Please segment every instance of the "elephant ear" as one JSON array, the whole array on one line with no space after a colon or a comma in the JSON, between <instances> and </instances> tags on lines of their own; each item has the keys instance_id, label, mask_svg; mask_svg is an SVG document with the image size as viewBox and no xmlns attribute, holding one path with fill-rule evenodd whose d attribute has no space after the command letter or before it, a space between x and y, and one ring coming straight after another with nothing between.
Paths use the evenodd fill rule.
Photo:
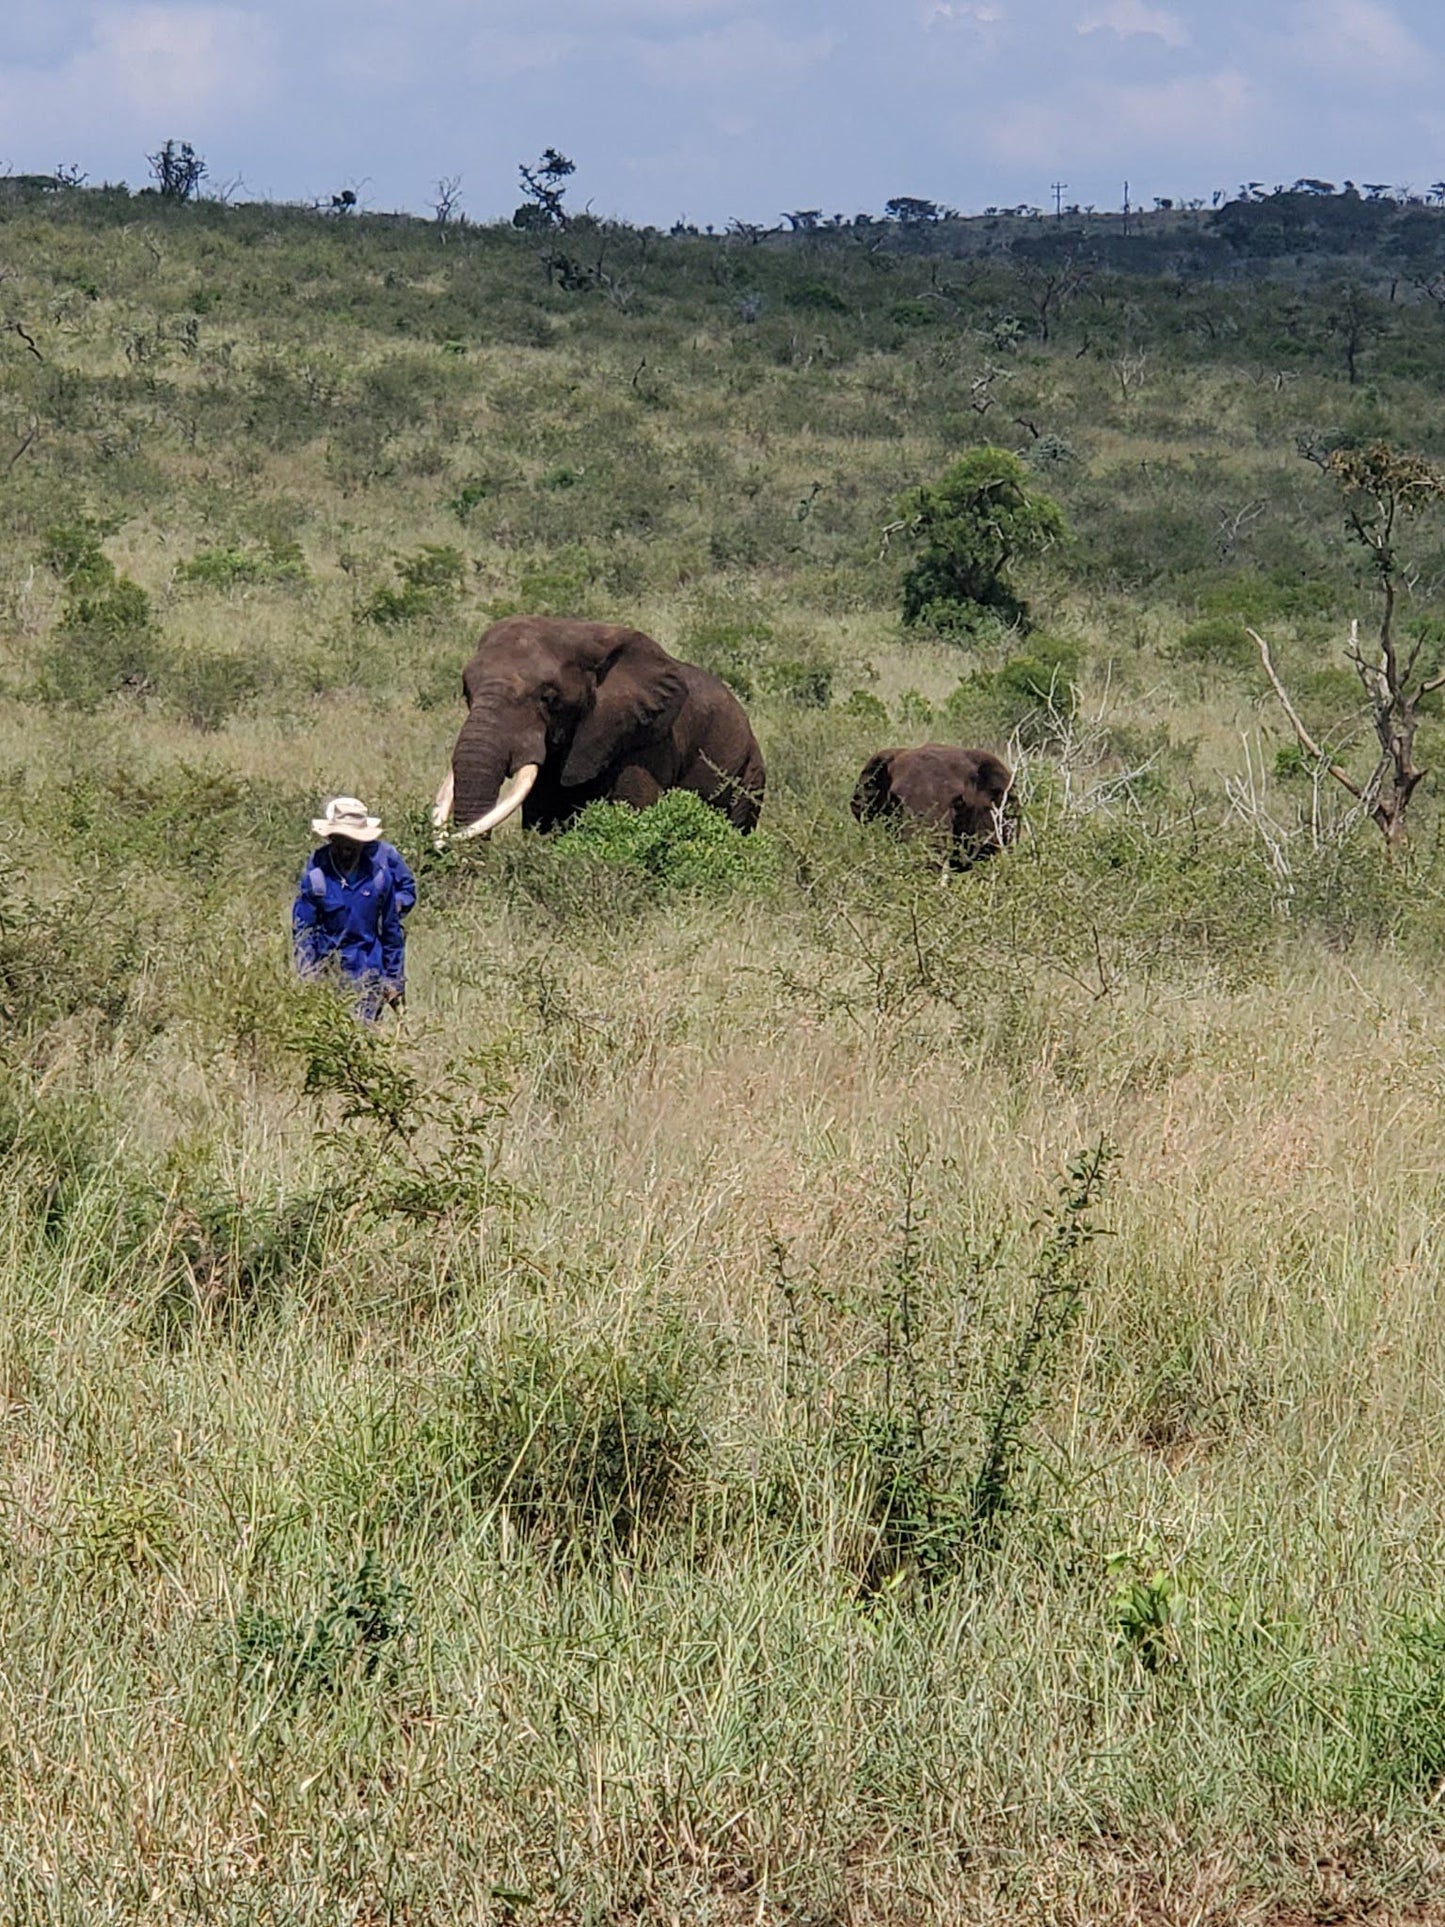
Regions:
<instances>
[{"instance_id":1,"label":"elephant ear","mask_svg":"<svg viewBox=\"0 0 1445 1927\"><path fill-rule=\"evenodd\" d=\"M878 752L871 758L859 777L851 802L852 813L860 821L868 821L882 812L888 804L891 779L891 764L893 751Z\"/></svg>"},{"instance_id":2,"label":"elephant ear","mask_svg":"<svg viewBox=\"0 0 1445 1927\"><path fill-rule=\"evenodd\" d=\"M594 781L609 764L664 735L671 728L685 700L688 689L680 666L648 637L632 631L599 666L597 695L594 707L575 732L560 777L564 786L577 787Z\"/></svg>"}]
</instances>

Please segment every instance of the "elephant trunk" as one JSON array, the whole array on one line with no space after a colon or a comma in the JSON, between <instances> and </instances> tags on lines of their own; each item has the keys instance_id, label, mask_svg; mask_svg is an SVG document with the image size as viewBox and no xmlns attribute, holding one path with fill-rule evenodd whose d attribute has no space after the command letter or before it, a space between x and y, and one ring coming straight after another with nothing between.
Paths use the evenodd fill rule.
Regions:
<instances>
[{"instance_id":1,"label":"elephant trunk","mask_svg":"<svg viewBox=\"0 0 1445 1927\"><path fill-rule=\"evenodd\" d=\"M439 789L433 811L433 823L440 836L451 818L456 820L459 838L486 834L520 808L538 775L544 747L540 740L529 758L525 754L532 742L519 739L532 733L506 727L506 717L481 694L474 701L454 746L451 770Z\"/></svg>"},{"instance_id":2,"label":"elephant trunk","mask_svg":"<svg viewBox=\"0 0 1445 1927\"><path fill-rule=\"evenodd\" d=\"M507 780L498 799L489 811L457 832L458 840L465 840L487 834L500 825L521 808L539 773L539 764L529 763L524 765Z\"/></svg>"}]
</instances>

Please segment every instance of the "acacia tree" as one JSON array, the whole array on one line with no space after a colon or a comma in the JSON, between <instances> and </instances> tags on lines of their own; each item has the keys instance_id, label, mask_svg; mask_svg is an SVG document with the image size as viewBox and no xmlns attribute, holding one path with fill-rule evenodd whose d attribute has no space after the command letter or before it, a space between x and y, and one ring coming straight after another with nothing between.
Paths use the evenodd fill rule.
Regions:
<instances>
[{"instance_id":1,"label":"acacia tree","mask_svg":"<svg viewBox=\"0 0 1445 1927\"><path fill-rule=\"evenodd\" d=\"M884 211L885 217L905 225L917 225L936 222L943 218L943 211L935 201L922 197L903 195L893 197L885 202Z\"/></svg>"},{"instance_id":2,"label":"acacia tree","mask_svg":"<svg viewBox=\"0 0 1445 1927\"><path fill-rule=\"evenodd\" d=\"M1380 752L1372 774L1361 783L1319 745L1306 727L1274 667L1265 637L1249 628L1266 673L1305 754L1314 765L1340 784L1379 827L1391 851L1405 844L1409 803L1427 771L1416 763L1415 750L1422 700L1445 685L1445 671L1421 664L1423 638L1402 653L1395 633L1400 567L1395 541L1399 525L1445 499L1445 474L1419 456L1397 451L1380 440L1361 449L1336 449L1321 464L1341 489L1348 532L1366 550L1381 600L1378 648L1368 656L1361 648L1355 622L1346 655L1359 678Z\"/></svg>"},{"instance_id":3,"label":"acacia tree","mask_svg":"<svg viewBox=\"0 0 1445 1927\"><path fill-rule=\"evenodd\" d=\"M1344 356L1348 381L1351 386L1358 385L1360 357L1371 342L1387 330L1387 314L1383 305L1356 282L1348 282L1334 290L1333 299L1323 313L1323 327L1327 336L1338 343Z\"/></svg>"},{"instance_id":4,"label":"acacia tree","mask_svg":"<svg viewBox=\"0 0 1445 1927\"><path fill-rule=\"evenodd\" d=\"M576 163L555 148L549 146L535 165L519 164L519 175L523 189L528 198L513 214L513 226L560 232L568 226L569 218L564 205L565 183L575 171Z\"/></svg>"},{"instance_id":5,"label":"acacia tree","mask_svg":"<svg viewBox=\"0 0 1445 1927\"><path fill-rule=\"evenodd\" d=\"M1027 620L1027 605L1009 576L1013 564L1046 551L1066 535L1063 513L1052 499L1032 488L1024 465L1010 450L984 444L968 451L935 483L911 490L901 503L902 522L892 526L919 548L903 582L903 619L910 625L930 623L943 628L966 628L985 610L1017 624Z\"/></svg>"},{"instance_id":6,"label":"acacia tree","mask_svg":"<svg viewBox=\"0 0 1445 1927\"><path fill-rule=\"evenodd\" d=\"M156 152L146 158L160 193L164 197L184 202L194 198L207 171L206 163L189 142L170 139Z\"/></svg>"}]
</instances>

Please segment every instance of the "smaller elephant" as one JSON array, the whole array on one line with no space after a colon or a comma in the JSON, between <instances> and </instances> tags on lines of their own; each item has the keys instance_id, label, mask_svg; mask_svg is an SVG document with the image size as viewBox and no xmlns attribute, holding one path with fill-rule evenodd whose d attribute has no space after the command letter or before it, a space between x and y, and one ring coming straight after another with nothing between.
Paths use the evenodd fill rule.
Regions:
<instances>
[{"instance_id":1,"label":"smaller elephant","mask_svg":"<svg viewBox=\"0 0 1445 1927\"><path fill-rule=\"evenodd\" d=\"M883 750L871 757L860 776L851 801L853 816L864 822L880 817L895 819L909 831L943 845L947 865L963 870L1016 840L1019 818L1013 792L1014 774L1006 763L989 751L934 744Z\"/></svg>"}]
</instances>

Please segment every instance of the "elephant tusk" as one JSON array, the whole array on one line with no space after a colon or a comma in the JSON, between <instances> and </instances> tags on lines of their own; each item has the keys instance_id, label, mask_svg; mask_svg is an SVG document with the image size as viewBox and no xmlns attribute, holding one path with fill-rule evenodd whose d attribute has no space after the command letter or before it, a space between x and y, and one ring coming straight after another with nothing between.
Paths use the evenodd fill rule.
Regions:
<instances>
[{"instance_id":1,"label":"elephant tusk","mask_svg":"<svg viewBox=\"0 0 1445 1927\"><path fill-rule=\"evenodd\" d=\"M437 793L431 814L433 828L438 831L444 830L451 817L453 804L455 783L454 771L449 770Z\"/></svg>"},{"instance_id":2,"label":"elephant tusk","mask_svg":"<svg viewBox=\"0 0 1445 1927\"><path fill-rule=\"evenodd\" d=\"M465 840L488 834L520 809L536 780L541 765L530 763L522 766L503 788L496 803L485 815L456 833L456 840Z\"/></svg>"}]
</instances>

